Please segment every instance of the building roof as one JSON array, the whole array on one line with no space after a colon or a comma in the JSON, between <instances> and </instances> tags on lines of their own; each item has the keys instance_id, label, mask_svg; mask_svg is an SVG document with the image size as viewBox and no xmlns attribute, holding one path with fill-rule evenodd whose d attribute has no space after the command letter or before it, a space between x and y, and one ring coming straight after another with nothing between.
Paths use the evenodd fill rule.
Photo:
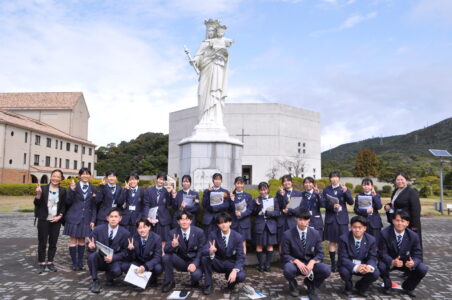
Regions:
<instances>
[{"instance_id":1,"label":"building roof","mask_svg":"<svg viewBox=\"0 0 452 300\"><path fill-rule=\"evenodd\" d=\"M35 166L31 165L30 168L33 169L34 169L38 172L42 172L49 173L56 169L56 168L52 167L39 166ZM62 170L63 173L66 178L69 175L78 175L78 170L62 168L57 168L58 169ZM34 171L32 170L31 170L32 172Z\"/></svg>"},{"instance_id":2,"label":"building roof","mask_svg":"<svg viewBox=\"0 0 452 300\"><path fill-rule=\"evenodd\" d=\"M43 110L41 109L50 110L68 110L72 109L83 95L83 92L33 92L29 93L0 93L0 109L25 109L29 110L36 109Z\"/></svg>"},{"instance_id":3,"label":"building roof","mask_svg":"<svg viewBox=\"0 0 452 300\"><path fill-rule=\"evenodd\" d=\"M80 138L74 137L47 124L38 120L34 119L6 110L0 109L0 124L6 124L30 130L36 132L38 132L52 136L61 138L86 145L92 146L96 146L91 142Z\"/></svg>"}]
</instances>

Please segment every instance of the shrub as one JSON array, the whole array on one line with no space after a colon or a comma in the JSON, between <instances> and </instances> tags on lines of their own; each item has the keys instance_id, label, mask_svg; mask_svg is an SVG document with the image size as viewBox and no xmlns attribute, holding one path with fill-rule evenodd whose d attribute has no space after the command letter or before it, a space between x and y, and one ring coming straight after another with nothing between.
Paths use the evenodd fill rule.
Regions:
<instances>
[{"instance_id":1,"label":"shrub","mask_svg":"<svg viewBox=\"0 0 452 300\"><path fill-rule=\"evenodd\" d=\"M25 184L17 183L19 184L13 183L3 183L5 184L0 184L0 195L17 196L29 195L33 195L35 194L36 184Z\"/></svg>"},{"instance_id":2,"label":"shrub","mask_svg":"<svg viewBox=\"0 0 452 300\"><path fill-rule=\"evenodd\" d=\"M345 186L350 190L353 190L353 186L354 187L352 183L347 182L346 184L345 182Z\"/></svg>"},{"instance_id":3,"label":"shrub","mask_svg":"<svg viewBox=\"0 0 452 300\"><path fill-rule=\"evenodd\" d=\"M363 191L362 185L359 184L355 186L354 192L357 194L362 193Z\"/></svg>"},{"instance_id":4,"label":"shrub","mask_svg":"<svg viewBox=\"0 0 452 300\"><path fill-rule=\"evenodd\" d=\"M382 190L381 195L386 197L390 197L392 193L392 187L389 185L384 185L382 188Z\"/></svg>"},{"instance_id":5,"label":"shrub","mask_svg":"<svg viewBox=\"0 0 452 300\"><path fill-rule=\"evenodd\" d=\"M425 186L421 188L419 192L419 196L423 198L427 198L432 195L432 188L429 186Z\"/></svg>"}]
</instances>

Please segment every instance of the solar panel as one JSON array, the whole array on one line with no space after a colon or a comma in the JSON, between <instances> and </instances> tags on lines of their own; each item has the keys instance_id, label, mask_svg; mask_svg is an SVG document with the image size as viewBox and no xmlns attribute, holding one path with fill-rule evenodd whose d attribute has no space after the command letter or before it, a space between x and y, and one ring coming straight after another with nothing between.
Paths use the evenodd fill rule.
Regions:
<instances>
[{"instance_id":1,"label":"solar panel","mask_svg":"<svg viewBox=\"0 0 452 300\"><path fill-rule=\"evenodd\" d=\"M446 150L429 149L430 153L437 157L452 157L452 155Z\"/></svg>"}]
</instances>

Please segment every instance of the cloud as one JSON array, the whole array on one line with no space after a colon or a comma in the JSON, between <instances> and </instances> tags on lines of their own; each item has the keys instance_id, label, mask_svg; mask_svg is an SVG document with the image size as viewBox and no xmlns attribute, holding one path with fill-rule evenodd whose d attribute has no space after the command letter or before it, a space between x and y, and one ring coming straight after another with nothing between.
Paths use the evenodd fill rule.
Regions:
<instances>
[{"instance_id":1,"label":"cloud","mask_svg":"<svg viewBox=\"0 0 452 300\"><path fill-rule=\"evenodd\" d=\"M325 34L342 31L345 30L350 29L354 27L359 24L372 19L376 17L378 15L375 11L367 14L361 15L363 14L356 14L349 17L345 20L344 19L343 23L336 27L328 29L315 31L311 33L311 36L316 37L318 37Z\"/></svg>"},{"instance_id":2,"label":"cloud","mask_svg":"<svg viewBox=\"0 0 452 300\"><path fill-rule=\"evenodd\" d=\"M452 27L452 1L448 0L421 0L414 6L410 13L410 18L415 21L431 21L439 25L444 26L449 28Z\"/></svg>"}]
</instances>

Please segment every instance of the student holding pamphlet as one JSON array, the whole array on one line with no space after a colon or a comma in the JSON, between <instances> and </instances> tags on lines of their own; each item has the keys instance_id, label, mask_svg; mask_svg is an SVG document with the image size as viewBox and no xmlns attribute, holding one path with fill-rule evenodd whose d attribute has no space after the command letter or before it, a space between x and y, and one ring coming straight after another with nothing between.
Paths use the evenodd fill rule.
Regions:
<instances>
[{"instance_id":1,"label":"student holding pamphlet","mask_svg":"<svg viewBox=\"0 0 452 300\"><path fill-rule=\"evenodd\" d=\"M114 278L118 277L122 274L121 267L121 262L127 255L128 239L130 235L128 231L119 225L121 218L121 211L116 206L115 208L111 208L106 217L107 223L95 227L91 233L88 246L89 250L98 250L88 255L88 264L92 280L91 291L94 293L99 293L101 289L100 281L98 279L98 271L106 271L107 283L108 287L114 285Z\"/></svg>"},{"instance_id":2,"label":"student holding pamphlet","mask_svg":"<svg viewBox=\"0 0 452 300\"><path fill-rule=\"evenodd\" d=\"M233 229L241 234L244 240L243 241L245 255L247 251L246 246L246 242L251 240L251 223L250 216L253 212L254 208L254 203L251 194L244 192L244 178L240 176L235 179L234 183L235 187L234 191L230 194L231 200L234 205L234 209L235 213L231 215L233 220L232 225L232 229Z\"/></svg>"},{"instance_id":3,"label":"student holding pamphlet","mask_svg":"<svg viewBox=\"0 0 452 300\"><path fill-rule=\"evenodd\" d=\"M368 233L375 237L378 246L380 235L381 229L383 226L380 214L378 212L382 207L380 195L376 193L373 187L373 181L369 178L364 178L362 181L363 192L356 196L355 201L354 210L356 214L365 217L367 220L367 233Z\"/></svg>"},{"instance_id":4,"label":"student holding pamphlet","mask_svg":"<svg viewBox=\"0 0 452 300\"><path fill-rule=\"evenodd\" d=\"M323 231L324 225L322 217L320 210L321 207L325 207L323 196L320 192L318 188L314 178L310 177L306 177L303 181L303 183L305 190L302 194L302 200L301 207L309 210L311 214L310 226L315 228L319 233L320 237L321 237L323 241Z\"/></svg>"},{"instance_id":5,"label":"student holding pamphlet","mask_svg":"<svg viewBox=\"0 0 452 300\"><path fill-rule=\"evenodd\" d=\"M216 226L215 218L222 212L234 213L233 205L230 198L229 192L225 189L221 187L222 181L222 176L219 172L212 175L213 187L209 187L208 189L204 190L203 197L202 205L204 210L203 220L203 224L205 228L206 237L208 237L211 232L219 230L217 224Z\"/></svg>"},{"instance_id":6,"label":"student holding pamphlet","mask_svg":"<svg viewBox=\"0 0 452 300\"><path fill-rule=\"evenodd\" d=\"M121 201L123 204L123 212L122 219L120 225L125 227L129 231L131 235L135 234L136 230L136 222L141 218L145 217L144 212L144 201L145 189L138 187L139 180L139 176L137 173L133 173L126 177L125 185L122 191L121 196Z\"/></svg>"},{"instance_id":7,"label":"student holding pamphlet","mask_svg":"<svg viewBox=\"0 0 452 300\"><path fill-rule=\"evenodd\" d=\"M276 198L269 197L269 185L265 182L261 182L258 186L260 196L254 200L254 210L255 220L253 234L253 240L256 245L256 253L258 260L258 270L261 272L269 272L273 253L273 245L277 244L277 219L280 213L279 203ZM263 253L264 247L266 247L266 260L264 264Z\"/></svg>"},{"instance_id":8,"label":"student holding pamphlet","mask_svg":"<svg viewBox=\"0 0 452 300\"><path fill-rule=\"evenodd\" d=\"M108 170L105 175L106 183L104 178L99 186L95 197L97 206L98 208L96 225L106 224L107 222L106 216L111 209L118 207L119 211L123 209L121 207L123 203L120 197L121 193L121 186L117 182L117 173L112 170Z\"/></svg>"},{"instance_id":9,"label":"student holding pamphlet","mask_svg":"<svg viewBox=\"0 0 452 300\"><path fill-rule=\"evenodd\" d=\"M347 208L347 204L352 205L354 202L351 193L344 184L340 184L340 172L334 171L329 174L329 178L331 185L327 186L323 191L323 197L325 201L326 214L325 215L325 224L324 239L329 241L329 252L332 272L337 272L336 259L337 244L340 236L348 231L348 225L349 221Z\"/></svg>"},{"instance_id":10,"label":"student holding pamphlet","mask_svg":"<svg viewBox=\"0 0 452 300\"><path fill-rule=\"evenodd\" d=\"M194 191L190 189L191 185L192 179L190 175L183 175L182 178L182 190L177 191L174 189L171 194L172 198L173 207L177 212L177 210L182 211L184 210L189 212L193 215L196 216L200 209L199 196L198 192ZM173 217L173 228L178 227L176 216L176 212ZM196 224L196 218L193 218L192 225L195 226Z\"/></svg>"}]
</instances>

